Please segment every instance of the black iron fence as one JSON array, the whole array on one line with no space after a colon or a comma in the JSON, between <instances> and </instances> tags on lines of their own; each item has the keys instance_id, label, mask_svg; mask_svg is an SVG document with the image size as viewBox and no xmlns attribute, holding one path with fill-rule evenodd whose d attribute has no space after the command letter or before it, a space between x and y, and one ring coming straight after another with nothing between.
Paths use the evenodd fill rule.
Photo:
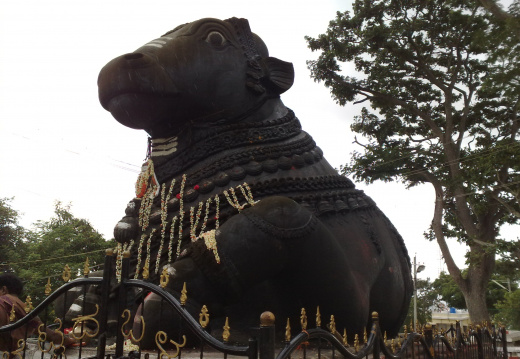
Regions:
<instances>
[{"instance_id":1,"label":"black iron fence","mask_svg":"<svg viewBox=\"0 0 520 359\"><path fill-rule=\"evenodd\" d=\"M320 358L332 359L337 356L351 359L374 358L403 359L478 359L507 358L506 333L504 327L497 330L493 327L476 327L464 333L458 323L445 332L437 332L434 327L427 325L422 328L421 333L401 333L398 338L387 339L385 333L381 333L377 313L373 313L371 330L360 338L356 335L352 338L347 338L347 333L336 331L333 316L325 329L321 327L321 318L317 318L317 327L309 330L304 308L297 329L291 329L291 323L287 322L284 338L276 338L273 313L266 312L261 314L258 328L253 328L247 345L234 345L228 321L223 328L222 339L217 339L205 330L209 317L202 307L199 321L191 316L185 307L185 293L178 299L164 289L167 278L161 278L161 286L141 280L129 279L129 253L124 256L119 281L114 291L113 252L107 251L103 277L89 278L87 274L82 278L67 283L49 295L45 300L19 320L13 322L14 310L9 323L0 328L1 359L15 358L24 359L68 357L108 359L152 357L159 359L190 357L218 356L226 359L230 356L252 359ZM180 318L179 327L192 333L198 339L196 348L186 348L186 336L180 335L176 338L169 338L166 332L158 331L155 335L155 350L141 350L141 340L146 333L145 322L141 321L140 333L134 333L129 323L131 316L127 298L131 290L141 288L146 293L153 292L161 298L161 307L168 306L174 309ZM65 313L69 302L67 297L75 292L80 295L75 299L81 309L76 317L65 319ZM40 317L46 318L52 307L63 315L52 323L41 322ZM86 301L93 287L100 295L94 305L88 306ZM109 306L115 311L116 323L109 324ZM67 335L80 345L67 349ZM63 327L70 324L70 333ZM36 330L31 323L39 323ZM116 329L108 329L111 324Z\"/></svg>"}]
</instances>

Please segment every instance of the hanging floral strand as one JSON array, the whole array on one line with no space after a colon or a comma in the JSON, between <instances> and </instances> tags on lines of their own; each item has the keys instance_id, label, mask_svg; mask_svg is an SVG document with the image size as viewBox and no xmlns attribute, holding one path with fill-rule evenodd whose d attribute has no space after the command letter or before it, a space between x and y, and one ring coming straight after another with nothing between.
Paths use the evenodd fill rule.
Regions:
<instances>
[{"instance_id":1,"label":"hanging floral strand","mask_svg":"<svg viewBox=\"0 0 520 359\"><path fill-rule=\"evenodd\" d=\"M219 196L217 193L215 196L216 209L215 220L215 229L218 229L219 227L219 205L220 201Z\"/></svg>"},{"instance_id":2,"label":"hanging floral strand","mask_svg":"<svg viewBox=\"0 0 520 359\"><path fill-rule=\"evenodd\" d=\"M180 202L179 213L179 235L178 233L179 239L179 243L182 239L183 229L184 209L183 196L184 188L186 181L186 174L183 174L180 188L180 192L178 196Z\"/></svg>"},{"instance_id":3,"label":"hanging floral strand","mask_svg":"<svg viewBox=\"0 0 520 359\"><path fill-rule=\"evenodd\" d=\"M196 233L196 229L198 225L200 219L201 213L202 208L204 204L203 202L199 202L199 203L196 215L194 220L194 207L190 207L190 237L192 242L196 241L197 239Z\"/></svg>"},{"instance_id":4,"label":"hanging floral strand","mask_svg":"<svg viewBox=\"0 0 520 359\"><path fill-rule=\"evenodd\" d=\"M244 185L238 185L237 188L239 188L241 191L243 195L246 200L251 206L255 205L258 201L254 201L253 196L251 190L249 186L245 181L243 184ZM246 192L247 189L247 194ZM245 186L245 190L244 188Z\"/></svg>"},{"instance_id":5,"label":"hanging floral strand","mask_svg":"<svg viewBox=\"0 0 520 359\"><path fill-rule=\"evenodd\" d=\"M206 204L205 210L205 214L203 222L201 226L200 232L198 237L203 233L206 227L209 214L209 208L212 201L212 199L211 197L207 199Z\"/></svg>"},{"instance_id":6,"label":"hanging floral strand","mask_svg":"<svg viewBox=\"0 0 520 359\"><path fill-rule=\"evenodd\" d=\"M121 281L121 273L122 265L123 253L126 251L130 251L132 246L134 242L134 240L132 240L128 243L122 243L124 244L119 243L117 244L116 253L116 277L119 284Z\"/></svg>"},{"instance_id":7,"label":"hanging floral strand","mask_svg":"<svg viewBox=\"0 0 520 359\"><path fill-rule=\"evenodd\" d=\"M153 228L148 238L146 252L146 256L145 265L147 265L149 266L151 259L151 250L150 252L151 246L151 242L152 238L155 233L157 229L158 228ZM149 270L149 268L146 269Z\"/></svg>"},{"instance_id":8,"label":"hanging floral strand","mask_svg":"<svg viewBox=\"0 0 520 359\"><path fill-rule=\"evenodd\" d=\"M170 187L165 199L165 184L162 185L161 196L161 239L159 249L157 253L155 272L157 274L159 269L163 246L164 246L165 237L167 224L168 206L167 204L171 196L175 182L175 178L171 182Z\"/></svg>"},{"instance_id":9,"label":"hanging floral strand","mask_svg":"<svg viewBox=\"0 0 520 359\"><path fill-rule=\"evenodd\" d=\"M230 197L227 190L224 190L224 194L229 204L234 208L241 212L245 205L240 205L240 204L236 196L236 194L233 188L229 188L229 192L231 193L232 199Z\"/></svg>"},{"instance_id":10,"label":"hanging floral strand","mask_svg":"<svg viewBox=\"0 0 520 359\"><path fill-rule=\"evenodd\" d=\"M207 249L213 251L214 256L217 263L220 264L220 258L217 249L216 234L216 230L212 230L201 234L199 238L203 239Z\"/></svg>"},{"instance_id":11,"label":"hanging floral strand","mask_svg":"<svg viewBox=\"0 0 520 359\"><path fill-rule=\"evenodd\" d=\"M175 225L177 220L177 216L175 216L172 220L172 222L170 230L170 238L168 248L168 263L171 263L172 259L173 239L174 241L175 233Z\"/></svg>"},{"instance_id":12,"label":"hanging floral strand","mask_svg":"<svg viewBox=\"0 0 520 359\"><path fill-rule=\"evenodd\" d=\"M142 261L142 250L144 242L144 241L146 238L146 234L142 234L141 237L138 248L137 262L134 277L134 279L137 279L139 274L141 261Z\"/></svg>"}]
</instances>

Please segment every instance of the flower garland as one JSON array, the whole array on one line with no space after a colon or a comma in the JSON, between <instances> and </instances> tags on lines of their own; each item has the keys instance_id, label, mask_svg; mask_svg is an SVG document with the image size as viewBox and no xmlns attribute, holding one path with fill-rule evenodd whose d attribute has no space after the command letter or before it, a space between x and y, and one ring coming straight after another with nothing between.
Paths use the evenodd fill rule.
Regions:
<instances>
[{"instance_id":1,"label":"flower garland","mask_svg":"<svg viewBox=\"0 0 520 359\"><path fill-rule=\"evenodd\" d=\"M186 174L183 174L182 179L180 190L180 192L177 196L180 202L179 213L179 229L178 233L179 243L182 239L183 229L184 209L183 197L184 195L184 189L186 181ZM177 257L179 254L180 248L180 244L177 250Z\"/></svg>"},{"instance_id":2,"label":"flower garland","mask_svg":"<svg viewBox=\"0 0 520 359\"><path fill-rule=\"evenodd\" d=\"M217 264L220 264L220 259L217 248L216 235L216 230L212 230L203 233L198 237L203 239L207 249L213 251L214 256Z\"/></svg>"},{"instance_id":3,"label":"flower garland","mask_svg":"<svg viewBox=\"0 0 520 359\"><path fill-rule=\"evenodd\" d=\"M149 272L150 258L151 253L150 252L151 246L151 242L152 238L155 233L157 229L158 228L153 228L148 238L146 251L147 251L146 255L145 266L147 272ZM159 252L158 255L160 255Z\"/></svg>"},{"instance_id":4,"label":"flower garland","mask_svg":"<svg viewBox=\"0 0 520 359\"><path fill-rule=\"evenodd\" d=\"M198 225L200 219L201 213L202 208L204 203L201 201L199 203L196 215L196 217L194 220L194 207L190 207L190 237L192 242L196 241L197 239L196 233L196 229Z\"/></svg>"},{"instance_id":5,"label":"flower garland","mask_svg":"<svg viewBox=\"0 0 520 359\"><path fill-rule=\"evenodd\" d=\"M138 248L138 252L136 268L135 270L134 279L137 279L139 274L139 270L142 259L142 249L144 242L144 241L146 238L146 234L142 234L139 244Z\"/></svg>"},{"instance_id":6,"label":"flower garland","mask_svg":"<svg viewBox=\"0 0 520 359\"><path fill-rule=\"evenodd\" d=\"M174 241L175 233L175 225L178 218L176 215L172 220L172 222L170 230L170 238L168 248L168 263L171 263L172 259L173 239Z\"/></svg>"},{"instance_id":7,"label":"flower garland","mask_svg":"<svg viewBox=\"0 0 520 359\"><path fill-rule=\"evenodd\" d=\"M153 168L153 163L149 159L147 168L140 174L136 188L144 193L139 211L139 225L143 233L148 228L154 197L160 193L161 203L160 215L161 219L161 238L155 262L155 272L157 275L160 265L161 256L166 240L166 232L168 225L168 204L176 182L173 178L166 194L166 184L157 185ZM204 202L202 201L190 208L190 238L192 242L203 239L207 249L213 251L216 261L220 264L220 258L218 254L216 239L216 231L220 225L220 197L218 193L209 198ZM184 192L187 176L183 173L179 192L176 196L179 200L179 210L178 215L174 216L171 221L168 248L168 264L172 262L174 241L177 233L176 257L180 255L182 242L185 212L184 207ZM229 204L240 212L248 205L254 206L258 201L254 201L251 189L246 182L235 187L231 187L223 191L224 196ZM151 258L151 240L158 228L154 228L149 235L143 234L139 242L135 275L135 280L139 275L141 264L144 258L143 275L149 270ZM215 229L206 231L210 208L213 201L215 205ZM237 190L239 190L246 202L241 204L237 195ZM146 255L143 259L143 248L146 241ZM201 214L204 206L204 217L201 224ZM193 188L198 191L198 184ZM197 230L200 222L200 230ZM118 258L118 263L122 261ZM132 243L127 248L131 247Z\"/></svg>"},{"instance_id":8,"label":"flower garland","mask_svg":"<svg viewBox=\"0 0 520 359\"><path fill-rule=\"evenodd\" d=\"M119 284L121 281L122 264L123 254L126 250L130 251L132 246L134 242L134 240L132 240L128 243L117 243L116 252L116 277Z\"/></svg>"},{"instance_id":9,"label":"flower garland","mask_svg":"<svg viewBox=\"0 0 520 359\"><path fill-rule=\"evenodd\" d=\"M204 231L204 230L206 227L209 214L209 207L212 201L212 200L211 196L206 202L205 212L205 216L200 230L199 237Z\"/></svg>"},{"instance_id":10,"label":"flower garland","mask_svg":"<svg viewBox=\"0 0 520 359\"><path fill-rule=\"evenodd\" d=\"M164 243L167 224L167 213L168 215L167 209L168 205L167 204L171 196L175 182L175 178L171 182L169 190L167 195L165 199L165 184L162 185L161 194L161 239L159 248L156 260L155 273L157 274L159 269L161 256Z\"/></svg>"}]
</instances>

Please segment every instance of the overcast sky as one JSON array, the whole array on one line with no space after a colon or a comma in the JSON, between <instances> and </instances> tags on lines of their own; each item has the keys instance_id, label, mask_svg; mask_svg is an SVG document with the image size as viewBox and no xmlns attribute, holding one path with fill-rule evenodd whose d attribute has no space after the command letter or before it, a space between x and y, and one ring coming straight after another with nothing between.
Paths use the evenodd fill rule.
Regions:
<instances>
[{"instance_id":1,"label":"overcast sky","mask_svg":"<svg viewBox=\"0 0 520 359\"><path fill-rule=\"evenodd\" d=\"M0 175L0 197L15 197L13 207L23 213L22 224L27 227L36 221L49 219L53 212L54 201L71 202L73 215L86 219L108 239L112 237L113 227L124 214L125 205L133 198L135 180L146 153L147 138L144 132L123 127L100 106L97 96L97 77L101 68L114 57L130 52L178 25L205 17L225 19L233 16L247 18L253 31L263 38L271 55L294 64L296 75L294 86L281 97L284 103L295 111L304 129L312 135L334 168L349 161L349 155L355 148L349 128L353 116L360 111L362 105L341 107L334 103L325 87L311 80L304 61L317 57L306 46L304 35L316 36L324 31L337 10L344 11L349 1L302 1L284 0L255 2L243 1L131 1L98 0L80 1L3 0L0 6ZM411 258L416 252L418 261L428 267L421 276L435 278L443 267L438 246L424 240L422 234L431 222L434 202L433 190L427 186L406 190L402 184L378 183L370 186L356 185L372 197L394 224L404 238ZM459 265L463 265L463 247L456 250Z\"/></svg>"}]
</instances>

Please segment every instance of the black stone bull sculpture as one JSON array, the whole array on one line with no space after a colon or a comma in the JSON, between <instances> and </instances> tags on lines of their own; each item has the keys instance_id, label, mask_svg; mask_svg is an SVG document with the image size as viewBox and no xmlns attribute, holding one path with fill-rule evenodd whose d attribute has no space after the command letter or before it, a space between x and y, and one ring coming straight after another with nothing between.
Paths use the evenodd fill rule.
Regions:
<instances>
[{"instance_id":1,"label":"black stone bull sculpture","mask_svg":"<svg viewBox=\"0 0 520 359\"><path fill-rule=\"evenodd\" d=\"M319 307L325 323L333 313L339 331L346 327L348 333L360 333L369 324L371 311L379 311L381 326L391 335L396 334L406 315L412 291L409 257L401 236L369 197L331 167L309 134L303 131L294 113L283 104L279 96L293 85L293 65L270 56L264 42L251 31L247 20L232 18L224 21L208 18L180 26L132 52L114 59L101 70L98 81L100 102L122 125L144 130L150 135L149 158L136 184L136 198L129 203L125 216L115 227L114 234L121 250L132 248L131 271L136 278L143 277L158 283L162 273L169 274L168 290L178 295L186 282L189 307L197 317L203 304L211 314L211 332L218 333L227 316L234 333L248 333L250 327L257 325L259 314L266 309L275 313L279 329L284 327L288 317L296 326L303 306L310 312ZM144 303L144 316L151 343L159 322L157 298L152 295ZM161 324L168 322L162 314ZM171 331L177 325L168 324Z\"/></svg>"}]
</instances>

